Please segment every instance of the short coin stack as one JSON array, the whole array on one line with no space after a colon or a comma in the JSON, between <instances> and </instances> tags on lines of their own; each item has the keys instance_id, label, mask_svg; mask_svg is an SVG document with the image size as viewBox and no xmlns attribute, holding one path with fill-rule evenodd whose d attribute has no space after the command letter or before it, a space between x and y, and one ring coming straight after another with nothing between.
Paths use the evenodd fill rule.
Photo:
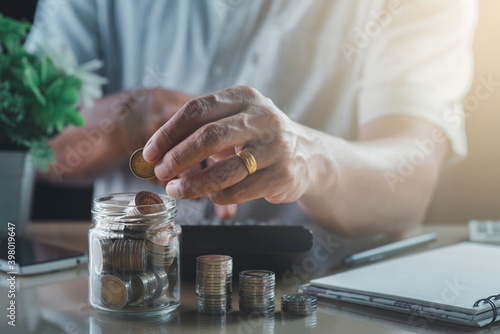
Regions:
<instances>
[{"instance_id":1,"label":"short coin stack","mask_svg":"<svg viewBox=\"0 0 500 334\"><path fill-rule=\"evenodd\" d=\"M206 255L197 257L196 272L196 282L197 308L198 312L205 314L225 314L232 310L232 269L233 265L231 256L221 255Z\"/></svg>"},{"instance_id":2,"label":"short coin stack","mask_svg":"<svg viewBox=\"0 0 500 334\"><path fill-rule=\"evenodd\" d=\"M240 272L239 277L239 309L244 313L253 313L268 314L274 312L275 308L275 276L274 272L265 270L248 270Z\"/></svg>"},{"instance_id":3,"label":"short coin stack","mask_svg":"<svg viewBox=\"0 0 500 334\"><path fill-rule=\"evenodd\" d=\"M281 311L291 315L309 315L314 313L317 309L317 297L312 295L304 294L288 294L282 296L281 301Z\"/></svg>"}]
</instances>

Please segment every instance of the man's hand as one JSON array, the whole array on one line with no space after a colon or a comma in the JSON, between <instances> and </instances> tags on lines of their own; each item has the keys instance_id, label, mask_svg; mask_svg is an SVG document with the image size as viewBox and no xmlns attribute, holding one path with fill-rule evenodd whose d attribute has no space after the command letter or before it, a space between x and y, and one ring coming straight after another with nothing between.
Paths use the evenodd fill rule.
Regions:
<instances>
[{"instance_id":1,"label":"man's hand","mask_svg":"<svg viewBox=\"0 0 500 334\"><path fill-rule=\"evenodd\" d=\"M144 158L149 162L156 163L155 174L159 180L171 180L166 187L167 194L178 199L190 199L208 195L213 202L219 204L236 204L262 197L272 203L282 203L295 201L305 192L308 178L307 160L298 143L298 127L267 98L254 89L246 86L234 86L221 91L190 100L152 136L144 150ZM247 150L256 158L258 170L250 176L242 160L235 154L241 150ZM179 175L206 159L212 162L207 168L184 177Z\"/></svg>"},{"instance_id":2,"label":"man's hand","mask_svg":"<svg viewBox=\"0 0 500 334\"><path fill-rule=\"evenodd\" d=\"M51 164L51 170L45 174L39 174L40 178L55 182L90 182L122 165L129 158L131 153L138 148L143 147L149 137L162 125L171 118L184 103L188 101L191 97L181 93L159 88L146 90L125 91L109 95L97 101L92 108L82 110L82 115L85 119L85 125L81 128L69 127L48 142L55 153L57 163ZM85 150L78 149L85 146Z\"/></svg>"},{"instance_id":3,"label":"man's hand","mask_svg":"<svg viewBox=\"0 0 500 334\"><path fill-rule=\"evenodd\" d=\"M377 119L359 129L358 141L349 141L293 122L270 101L254 89L242 85L190 100L150 138L143 153L147 161L156 163L155 174L160 180L170 180L165 190L171 197L188 199L208 195L215 204L236 204L262 197L272 203L296 202L311 219L338 233L354 236L380 232L399 233L415 226L422 221L448 147L448 141L439 128L421 119L401 115ZM413 156L418 148L414 143L419 140L427 142L437 137L441 138L409 175L394 188L386 180L387 173L398 174L401 159ZM248 150L257 160L257 171L250 176L244 162L235 154L241 150ZM212 165L188 175L182 174L205 159Z\"/></svg>"}]
</instances>

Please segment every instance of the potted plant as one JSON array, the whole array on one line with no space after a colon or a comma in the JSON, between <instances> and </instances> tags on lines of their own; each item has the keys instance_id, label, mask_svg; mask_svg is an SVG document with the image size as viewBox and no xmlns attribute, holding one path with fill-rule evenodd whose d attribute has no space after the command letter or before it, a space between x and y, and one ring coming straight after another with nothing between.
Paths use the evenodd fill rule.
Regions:
<instances>
[{"instance_id":1,"label":"potted plant","mask_svg":"<svg viewBox=\"0 0 500 334\"><path fill-rule=\"evenodd\" d=\"M99 68L102 64L96 60L78 67L76 59L69 49L50 43L39 45L36 52L28 53L23 45L30 25L0 15L0 232L6 232L9 222L16 225L16 233L21 233L29 221L34 175L34 167L44 172L54 160L54 154L46 142L69 125L80 127L85 122L78 110L81 101L84 97L88 102L100 95L100 89L93 89L106 81L102 78L89 72ZM83 97L82 93L90 91L92 96Z\"/></svg>"}]
</instances>

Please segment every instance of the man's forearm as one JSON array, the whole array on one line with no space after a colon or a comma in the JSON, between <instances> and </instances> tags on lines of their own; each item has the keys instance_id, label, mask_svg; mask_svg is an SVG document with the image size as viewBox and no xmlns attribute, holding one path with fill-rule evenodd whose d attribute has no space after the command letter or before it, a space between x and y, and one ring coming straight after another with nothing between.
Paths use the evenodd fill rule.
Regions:
<instances>
[{"instance_id":1,"label":"man's forearm","mask_svg":"<svg viewBox=\"0 0 500 334\"><path fill-rule=\"evenodd\" d=\"M124 162L128 154L126 146L127 138L126 125L131 116L127 102L130 98L131 92L122 92L109 95L97 101L93 107L82 111L85 121L84 127L79 128L69 127L48 142L55 154L56 162L52 164L48 173L39 174L39 178L48 180L52 182L90 182L102 174L112 170Z\"/></svg>"},{"instance_id":2,"label":"man's forearm","mask_svg":"<svg viewBox=\"0 0 500 334\"><path fill-rule=\"evenodd\" d=\"M428 124L429 130L419 130L417 135L396 135L384 138L373 138L361 141L351 142L303 127L302 145L307 146L301 151L308 152L309 187L298 202L301 207L312 219L326 227L348 235L356 235L380 232L401 232L419 224L423 219L439 173L439 167L446 151L447 145L445 137L440 143L436 142L432 152L419 152L419 148L415 143L419 139L430 139L435 128Z\"/></svg>"}]
</instances>

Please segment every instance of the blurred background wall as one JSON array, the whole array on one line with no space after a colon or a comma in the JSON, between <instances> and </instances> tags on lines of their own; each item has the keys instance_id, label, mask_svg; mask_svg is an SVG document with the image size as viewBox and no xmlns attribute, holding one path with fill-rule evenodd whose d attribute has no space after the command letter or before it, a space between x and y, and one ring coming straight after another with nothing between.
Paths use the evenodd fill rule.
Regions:
<instances>
[{"instance_id":1,"label":"blurred background wall","mask_svg":"<svg viewBox=\"0 0 500 334\"><path fill-rule=\"evenodd\" d=\"M466 100L466 110L469 115L466 119L466 127L469 151L468 157L458 165L445 169L425 221L436 223L465 223L472 219L500 219L500 19L500 0L479 0L479 17L473 45L475 72L471 89ZM489 97L482 99L476 95L475 90L481 83L482 78L487 79L490 75L497 85ZM475 101L479 102L476 109Z\"/></svg>"},{"instance_id":2,"label":"blurred background wall","mask_svg":"<svg viewBox=\"0 0 500 334\"><path fill-rule=\"evenodd\" d=\"M493 81L499 83L487 99L480 99L477 108L471 105L467 107L469 115L466 119L466 125L469 147L469 156L459 164L445 169L426 218L426 222L439 223L462 224L472 219L500 219L500 50L500 0L479 0L479 18L474 43L475 70L473 83L469 96L474 97L476 88L481 84L480 78L487 79L490 75ZM36 188L32 218L36 220L45 219L63 219L67 220L90 219L90 206L93 188L60 188L48 185L38 184ZM7 16L32 22L34 12L37 0L0 1L0 12Z\"/></svg>"}]
</instances>

